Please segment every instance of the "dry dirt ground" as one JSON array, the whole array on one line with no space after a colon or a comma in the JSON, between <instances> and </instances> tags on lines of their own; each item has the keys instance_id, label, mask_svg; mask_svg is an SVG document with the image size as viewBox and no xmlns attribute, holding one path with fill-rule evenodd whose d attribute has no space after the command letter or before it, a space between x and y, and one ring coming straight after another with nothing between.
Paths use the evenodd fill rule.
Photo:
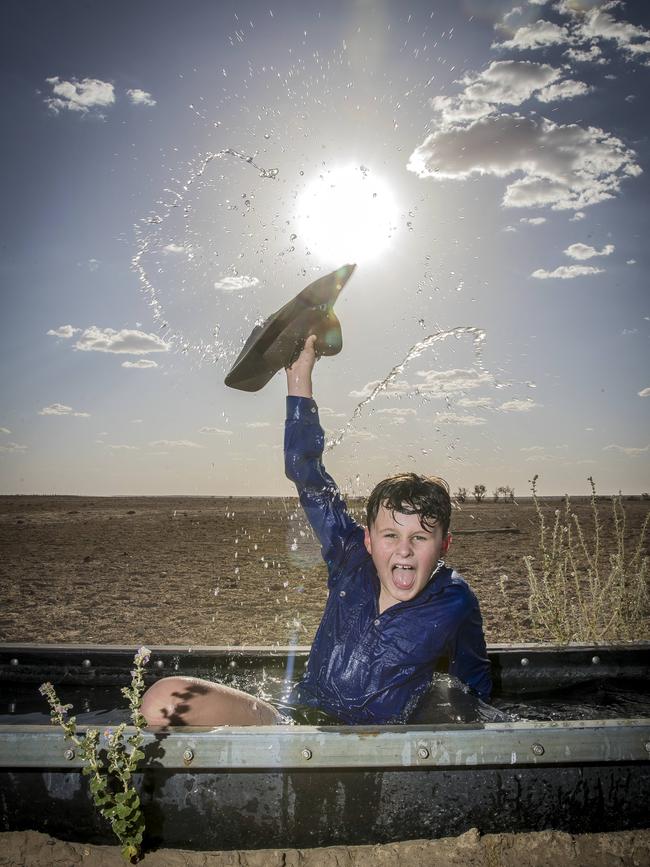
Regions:
<instances>
[{"instance_id":1,"label":"dry dirt ground","mask_svg":"<svg viewBox=\"0 0 650 867\"><path fill-rule=\"evenodd\" d=\"M325 573L317 544L294 498L123 498L31 497L0 497L0 584L4 601L0 615L0 641L137 644L220 645L310 644L318 624L326 598ZM528 586L522 557L535 553L538 543L537 518L530 499L516 503L467 503L454 512L452 529L456 534L447 560L469 581L480 601L488 643L502 643L532 640L527 618ZM637 498L624 501L630 540L637 536L650 504ZM590 511L588 502L575 500L573 505L589 537ZM599 504L607 541L612 535L611 506L608 500ZM543 503L550 521L561 501ZM362 522L361 503L351 502L350 508Z\"/></svg>"},{"instance_id":2,"label":"dry dirt ground","mask_svg":"<svg viewBox=\"0 0 650 867\"><path fill-rule=\"evenodd\" d=\"M548 864L557 867L646 867L650 862L650 831L637 831L602 834L573 835L549 831L526 834L480 835L475 828L458 837L435 840L421 840L373 846L341 847L294 850L269 850L203 853L167 849L148 854L139 862L145 867L369 867L509 867L537 867ZM96 846L62 842L36 832L11 832L0 834L0 867L72 867L79 864L88 867L123 867L124 863L116 847Z\"/></svg>"},{"instance_id":3,"label":"dry dirt ground","mask_svg":"<svg viewBox=\"0 0 650 867\"><path fill-rule=\"evenodd\" d=\"M326 597L325 574L317 545L295 499L0 497L0 582L3 604L0 614L0 641L56 642L121 644L234 645L309 644L318 624ZM650 866L650 831L575 836L554 832L481 836L472 830L458 838L390 844L383 846L281 851L208 853L159 852L146 855L144 865L211 865L215 867L346 867L355 865L469 865L535 867L548 864L605 867L612 865ZM535 553L538 543L537 520L532 502L525 500L516 503L466 503L453 514L454 541L448 559L468 580L480 600L488 643L531 641L527 610L528 589L522 557ZM1 834L0 865L117 865L122 863L117 848L64 843L33 832ZM637 498L625 500L629 542L636 539L650 504ZM590 525L589 503L577 500L572 503L588 533ZM611 505L599 503L607 540L612 534ZM551 521L560 501L544 502L544 510ZM351 502L350 508L362 522L361 503ZM648 639L646 628L636 637Z\"/></svg>"}]
</instances>

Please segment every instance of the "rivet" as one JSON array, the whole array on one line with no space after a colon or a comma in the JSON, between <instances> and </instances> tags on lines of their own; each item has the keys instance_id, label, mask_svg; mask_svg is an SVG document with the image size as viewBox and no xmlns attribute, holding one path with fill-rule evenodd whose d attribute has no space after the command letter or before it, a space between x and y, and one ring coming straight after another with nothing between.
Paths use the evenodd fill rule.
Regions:
<instances>
[{"instance_id":1,"label":"rivet","mask_svg":"<svg viewBox=\"0 0 650 867\"><path fill-rule=\"evenodd\" d=\"M90 659L87 659L87 658L82 661L82 666L85 668L90 668L92 664Z\"/></svg>"},{"instance_id":2,"label":"rivet","mask_svg":"<svg viewBox=\"0 0 650 867\"><path fill-rule=\"evenodd\" d=\"M645 750L649 753L650 753L650 741L648 742L646 742L644 746L645 746Z\"/></svg>"},{"instance_id":3,"label":"rivet","mask_svg":"<svg viewBox=\"0 0 650 867\"><path fill-rule=\"evenodd\" d=\"M183 760L186 765L189 765L192 761L194 757L194 752L190 749L186 749L183 754Z\"/></svg>"},{"instance_id":4,"label":"rivet","mask_svg":"<svg viewBox=\"0 0 650 867\"><path fill-rule=\"evenodd\" d=\"M544 746L538 743L534 743L532 746L532 751L534 755L539 756L543 756L545 751Z\"/></svg>"},{"instance_id":5,"label":"rivet","mask_svg":"<svg viewBox=\"0 0 650 867\"><path fill-rule=\"evenodd\" d=\"M11 658L10 661L10 665L13 666L18 666L19 662L20 661L16 658Z\"/></svg>"},{"instance_id":6,"label":"rivet","mask_svg":"<svg viewBox=\"0 0 650 867\"><path fill-rule=\"evenodd\" d=\"M526 657L522 657L520 662L521 666L525 667L529 665L529 659Z\"/></svg>"},{"instance_id":7,"label":"rivet","mask_svg":"<svg viewBox=\"0 0 650 867\"><path fill-rule=\"evenodd\" d=\"M75 757L75 752L74 750L69 748L65 750L64 754L64 758L69 761L74 759Z\"/></svg>"},{"instance_id":8,"label":"rivet","mask_svg":"<svg viewBox=\"0 0 650 867\"><path fill-rule=\"evenodd\" d=\"M422 759L426 759L430 756L429 750L425 747L419 747L417 753L419 758Z\"/></svg>"},{"instance_id":9,"label":"rivet","mask_svg":"<svg viewBox=\"0 0 650 867\"><path fill-rule=\"evenodd\" d=\"M592 657L591 662L592 664L596 665L600 664L600 660L601 661L599 656L596 655Z\"/></svg>"},{"instance_id":10,"label":"rivet","mask_svg":"<svg viewBox=\"0 0 650 867\"><path fill-rule=\"evenodd\" d=\"M339 594L341 598L346 596L346 591L342 590L341 590Z\"/></svg>"},{"instance_id":11,"label":"rivet","mask_svg":"<svg viewBox=\"0 0 650 867\"><path fill-rule=\"evenodd\" d=\"M374 622L374 624L377 628L380 624L380 620L379 619L375 619Z\"/></svg>"},{"instance_id":12,"label":"rivet","mask_svg":"<svg viewBox=\"0 0 650 867\"><path fill-rule=\"evenodd\" d=\"M311 750L308 748L304 748L301 752L302 757L306 760L310 760L311 759L313 754Z\"/></svg>"},{"instance_id":13,"label":"rivet","mask_svg":"<svg viewBox=\"0 0 650 867\"><path fill-rule=\"evenodd\" d=\"M156 660L154 664L157 669L162 669L164 666L164 661L162 660Z\"/></svg>"}]
</instances>

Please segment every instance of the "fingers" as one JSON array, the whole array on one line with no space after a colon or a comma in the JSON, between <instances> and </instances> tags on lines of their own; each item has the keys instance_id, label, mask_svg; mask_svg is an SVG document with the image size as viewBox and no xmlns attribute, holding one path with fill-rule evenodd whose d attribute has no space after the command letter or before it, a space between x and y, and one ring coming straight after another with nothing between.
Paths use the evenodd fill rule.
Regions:
<instances>
[{"instance_id":1,"label":"fingers","mask_svg":"<svg viewBox=\"0 0 650 867\"><path fill-rule=\"evenodd\" d=\"M297 357L295 357L291 364L287 366L286 370L290 371L298 367L313 367L317 356L315 348L316 339L317 339L316 335L309 335L305 341L301 350Z\"/></svg>"}]
</instances>

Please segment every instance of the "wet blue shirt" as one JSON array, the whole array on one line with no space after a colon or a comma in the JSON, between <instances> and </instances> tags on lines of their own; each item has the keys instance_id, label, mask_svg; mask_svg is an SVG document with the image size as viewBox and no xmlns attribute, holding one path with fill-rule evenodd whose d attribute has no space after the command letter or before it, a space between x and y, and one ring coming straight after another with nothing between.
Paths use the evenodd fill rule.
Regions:
<instances>
[{"instance_id":1,"label":"wet blue shirt","mask_svg":"<svg viewBox=\"0 0 650 867\"><path fill-rule=\"evenodd\" d=\"M380 582L372 560L364 545L364 529L350 517L336 484L323 466L324 432L319 422L317 406L312 399L288 396L285 432L285 472L296 485L302 507L322 547L321 551L328 570L329 594L325 611L313 643L305 675L294 691L292 700L327 711L348 724L382 724L406 721L429 685L437 662L444 656L450 661L448 671L472 687L483 700L490 700L491 678L478 601L466 582L453 570L442 563L432 579L415 598L395 604L379 614Z\"/></svg>"}]
</instances>

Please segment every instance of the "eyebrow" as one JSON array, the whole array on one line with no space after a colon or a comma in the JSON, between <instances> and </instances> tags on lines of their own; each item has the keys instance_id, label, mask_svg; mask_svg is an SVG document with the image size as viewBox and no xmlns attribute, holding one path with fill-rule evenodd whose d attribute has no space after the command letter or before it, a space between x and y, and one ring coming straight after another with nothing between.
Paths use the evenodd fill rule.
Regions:
<instances>
[{"instance_id":1,"label":"eyebrow","mask_svg":"<svg viewBox=\"0 0 650 867\"><path fill-rule=\"evenodd\" d=\"M427 534L432 535L432 531L422 528L413 531L408 535L416 535ZM393 532L398 532L395 528L391 526L387 527L378 527L378 533Z\"/></svg>"}]
</instances>

